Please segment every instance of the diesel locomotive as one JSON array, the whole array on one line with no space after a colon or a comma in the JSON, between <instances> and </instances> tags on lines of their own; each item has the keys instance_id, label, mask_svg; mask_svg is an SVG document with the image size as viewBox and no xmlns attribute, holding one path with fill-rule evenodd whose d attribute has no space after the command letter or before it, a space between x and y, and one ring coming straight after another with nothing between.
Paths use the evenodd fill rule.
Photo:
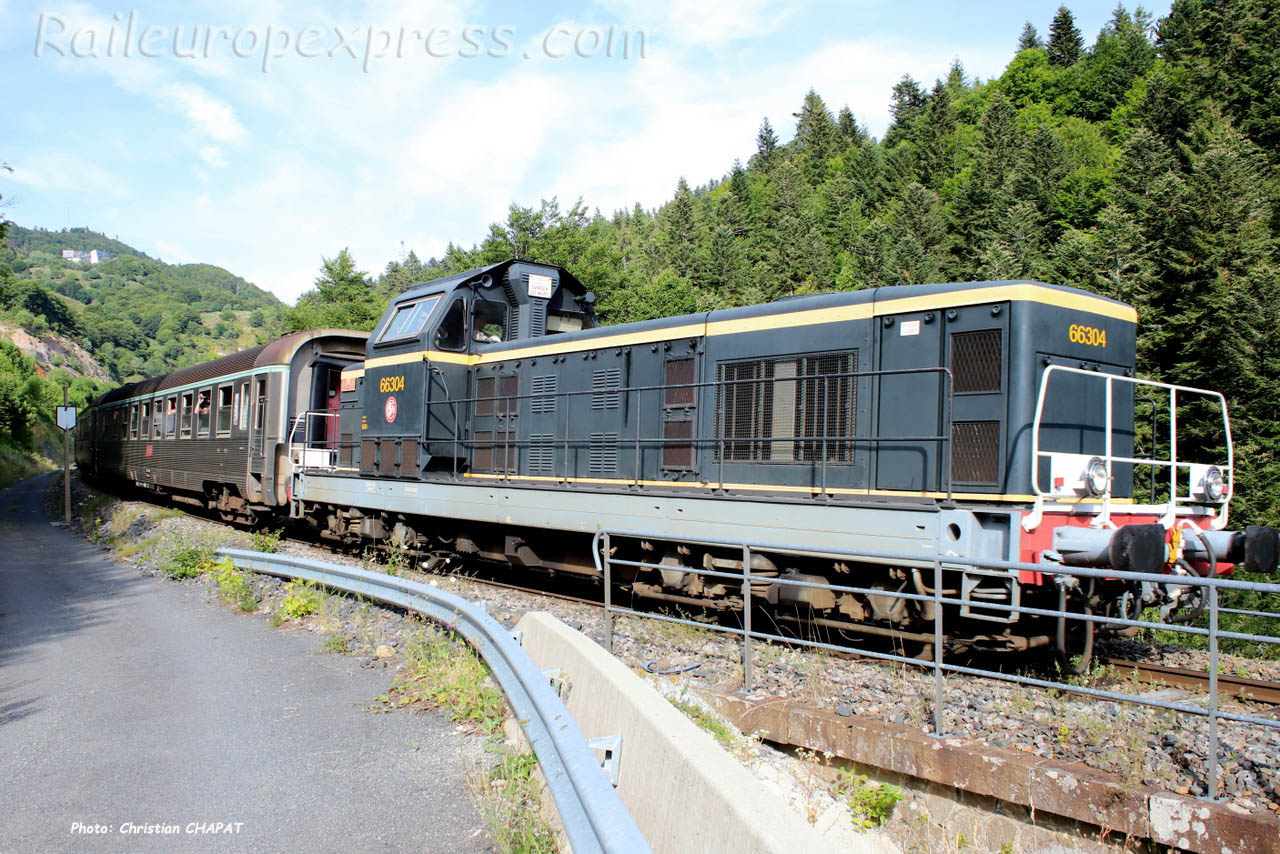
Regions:
<instances>
[{"instance_id":1,"label":"diesel locomotive","mask_svg":"<svg viewBox=\"0 0 1280 854\"><path fill-rule=\"evenodd\" d=\"M599 576L590 541L598 529L643 532L612 545L658 566L622 577L630 594L697 608L741 609L740 591L691 570L741 567L741 553L696 544L708 536L787 545L754 553L752 590L783 619L798 619L849 632L931 642L931 603L889 595L901 591L931 595L936 556L958 556L991 566L951 565L943 573L947 633L951 646L1012 650L1092 641L1092 623L1071 620L1076 637L999 605L1056 608L1064 595L1076 611L1130 617L1153 605L1173 616L1198 604L1176 575L1275 568L1280 537L1270 528L1227 529L1234 463L1226 400L1213 392L1135 378L1136 312L1123 303L1071 288L1027 281L898 286L786 298L766 304L607 327L597 324L593 295L567 269L513 259L416 286L395 299L371 334L327 330L291 335L265 347L113 391L92 406L79 447L84 467L241 518L275 514L312 526L332 541L404 549L441 561L470 556L525 569ZM997 566L1012 561L1170 573L1167 586L1101 581L1063 591L1040 572ZM850 584L886 593L861 595L775 582L775 578ZM812 556L833 547L896 556L833 560ZM1196 427L1179 445L1179 419ZM207 398L213 421L199 415Z\"/></svg>"}]
</instances>

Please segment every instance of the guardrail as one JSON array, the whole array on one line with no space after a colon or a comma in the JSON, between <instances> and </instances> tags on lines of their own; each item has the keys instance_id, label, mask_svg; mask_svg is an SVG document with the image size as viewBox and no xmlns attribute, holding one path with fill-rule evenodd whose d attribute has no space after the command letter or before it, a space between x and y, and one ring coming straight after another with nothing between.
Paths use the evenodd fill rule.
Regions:
<instances>
[{"instance_id":1,"label":"guardrail","mask_svg":"<svg viewBox=\"0 0 1280 854\"><path fill-rule=\"evenodd\" d=\"M1252 583L1213 577L1146 573L971 558L939 554L927 559L933 567L922 570L917 592L821 583L751 572L752 554L838 559L864 559L880 564L918 566L923 558L918 554L836 548L819 550L794 545L718 538L681 538L675 542L726 550L742 556L740 572L626 559L613 555L616 541L672 540L671 536L655 532L609 529L596 531L592 547L597 570L603 576L606 647L612 653L614 614L624 614L722 632L741 637L744 691L752 690L752 640L772 641L843 652L850 648L824 642L752 630L752 602L764 598L752 589L753 582L847 593L882 596L920 603L924 612L932 611L932 653L930 660L859 648L859 656L928 668L933 671L933 733L944 736L945 673L962 674L1155 707L1208 719L1209 752L1206 761L1206 792L1212 800L1218 784L1219 720L1280 729L1280 720L1233 713L1219 709L1219 641L1225 638L1280 646L1280 636L1234 632L1219 628L1220 613L1246 614L1276 619L1280 635L1280 611L1254 611L1219 607L1219 590L1237 589L1280 598L1280 584ZM944 606L964 607L975 603L944 592L943 574L973 570L1036 572L1054 579L1060 592L1058 610L992 601L981 602L982 609L1058 620L1059 642L1064 640L1067 620L1089 627L1104 625L1158 629L1205 637L1208 644L1208 695L1204 706L944 662ZM612 603L613 567L626 567L633 571L678 571L739 584L743 603L741 629L639 611ZM1067 589L1101 580L1197 587L1207 606L1208 628L1067 610ZM931 572L932 590L923 577Z\"/></svg>"},{"instance_id":2,"label":"guardrail","mask_svg":"<svg viewBox=\"0 0 1280 854\"><path fill-rule=\"evenodd\" d=\"M302 579L419 613L447 626L467 640L488 664L533 747L554 800L567 837L574 852L612 852L632 854L651 850L557 693L508 630L465 598L416 582L356 568L296 557L233 549L219 549L218 554L229 558L238 566L273 576Z\"/></svg>"}]
</instances>

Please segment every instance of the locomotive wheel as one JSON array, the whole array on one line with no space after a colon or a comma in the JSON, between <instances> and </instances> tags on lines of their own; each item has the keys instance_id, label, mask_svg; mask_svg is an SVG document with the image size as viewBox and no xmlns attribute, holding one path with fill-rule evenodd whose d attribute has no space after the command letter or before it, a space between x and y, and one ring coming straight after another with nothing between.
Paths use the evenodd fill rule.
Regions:
<instances>
[{"instance_id":1,"label":"locomotive wheel","mask_svg":"<svg viewBox=\"0 0 1280 854\"><path fill-rule=\"evenodd\" d=\"M1058 618L1055 645L1055 652L1060 672L1081 676L1088 671L1092 661L1095 638L1095 624L1091 621L1076 620L1065 616ZM1064 612L1093 615L1092 607L1094 579L1087 579L1081 586L1078 598L1068 596L1066 590L1060 591L1059 606Z\"/></svg>"}]
</instances>

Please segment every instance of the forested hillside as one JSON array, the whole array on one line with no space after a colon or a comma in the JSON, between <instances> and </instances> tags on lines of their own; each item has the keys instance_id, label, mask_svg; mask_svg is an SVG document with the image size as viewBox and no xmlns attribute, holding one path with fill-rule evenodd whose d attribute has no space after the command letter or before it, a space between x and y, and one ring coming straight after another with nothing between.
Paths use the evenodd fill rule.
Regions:
<instances>
[{"instance_id":1,"label":"forested hillside","mask_svg":"<svg viewBox=\"0 0 1280 854\"><path fill-rule=\"evenodd\" d=\"M1177 0L1164 20L1120 7L1089 45L1067 9L1010 35L1010 63L998 79L971 79L958 61L932 84L903 77L890 94L893 120L882 140L871 138L846 108L833 113L822 95L839 103L840 92L807 92L793 116L763 120L751 160L698 187L681 180L671 200L655 212L636 207L604 217L579 201L565 209L552 199L532 208L517 205L473 248L451 246L443 258L423 264L413 255L391 265L376 282L358 271L344 249L286 320L297 327L325 321L370 327L399 285L517 256L565 265L598 293L602 317L613 323L761 301L789 294L923 282L1023 278L1065 283L1129 301L1140 311L1140 370L1147 376L1220 389L1231 402L1239 465L1237 513L1252 521L1280 521L1280 348L1272 342L1280 315L1277 245L1280 143L1280 18L1267 0ZM792 121L795 135L784 144L775 128Z\"/></svg>"},{"instance_id":2,"label":"forested hillside","mask_svg":"<svg viewBox=\"0 0 1280 854\"><path fill-rule=\"evenodd\" d=\"M8 225L6 245L0 251L0 307L11 321L35 334L50 329L80 340L118 382L161 373L250 346L275 334L282 305L275 297L219 267L205 264L170 265L151 258L129 246L86 229L51 232ZM62 249L104 249L112 254L108 260L92 265L62 259Z\"/></svg>"},{"instance_id":3,"label":"forested hillside","mask_svg":"<svg viewBox=\"0 0 1280 854\"><path fill-rule=\"evenodd\" d=\"M172 265L151 258L125 244L84 228L52 232L0 222L0 326L24 329L35 337L71 339L86 348L116 383L162 373L262 343L278 334L282 304L272 295L218 267L202 264ZM26 472L19 455L34 450L42 433L49 433L55 405L62 403L62 387L70 389L72 403L81 406L110 385L83 375L73 361L56 359L42 365L7 341L0 341L0 447L0 480ZM111 257L97 264L79 263L62 259L63 250L105 250ZM53 353L65 352L65 347L53 346Z\"/></svg>"}]
</instances>

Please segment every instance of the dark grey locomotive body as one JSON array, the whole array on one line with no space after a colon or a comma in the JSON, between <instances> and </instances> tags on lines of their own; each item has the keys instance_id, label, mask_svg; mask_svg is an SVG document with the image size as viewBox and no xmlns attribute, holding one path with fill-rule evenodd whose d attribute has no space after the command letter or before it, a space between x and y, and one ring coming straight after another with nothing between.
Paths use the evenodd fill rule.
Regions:
<instances>
[{"instance_id":1,"label":"dark grey locomotive body","mask_svg":"<svg viewBox=\"0 0 1280 854\"><path fill-rule=\"evenodd\" d=\"M1135 315L1126 305L1066 288L1021 281L897 287L796 298L759 306L594 329L582 287L563 270L516 262L462 275L400 298L374 334L364 368L349 371L343 436L347 466L372 476L494 478L509 482L627 488L680 489L812 497L959 498L999 502L1032 500L1029 434L1041 375L1049 363L1132 376L1135 351ZM1101 385L1067 381L1047 403L1045 426L1058 444L1072 444L1082 453L1102 453ZM416 335L386 342L386 330L401 307L433 298L433 314ZM1116 436L1132 442L1132 401L1116 400ZM555 300L528 296L530 269L550 279ZM578 321L570 331L556 332L546 326L559 312ZM477 329L475 305L485 302L490 334ZM462 332L442 331L450 315L472 321Z\"/></svg>"}]
</instances>

